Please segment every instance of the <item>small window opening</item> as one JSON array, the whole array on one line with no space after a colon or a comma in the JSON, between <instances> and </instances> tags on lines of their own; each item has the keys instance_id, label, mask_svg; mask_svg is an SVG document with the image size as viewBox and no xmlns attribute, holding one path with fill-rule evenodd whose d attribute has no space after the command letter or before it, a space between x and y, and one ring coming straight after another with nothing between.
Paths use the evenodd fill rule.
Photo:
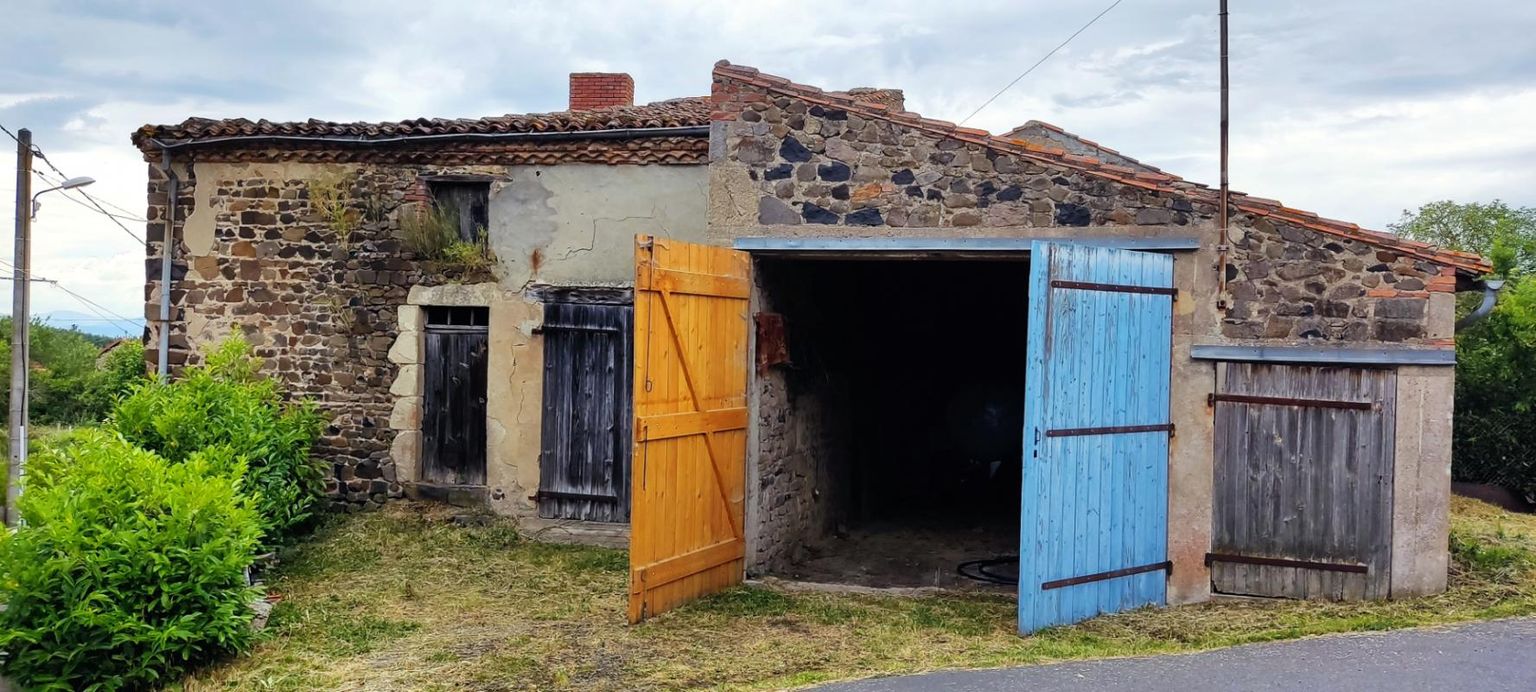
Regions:
<instances>
[{"instance_id":1,"label":"small window opening","mask_svg":"<svg viewBox=\"0 0 1536 692\"><path fill-rule=\"evenodd\" d=\"M435 208L454 213L458 220L460 239L467 242L479 242L485 235L489 226L488 217L488 203L490 183L486 181L431 181L429 186Z\"/></svg>"},{"instance_id":2,"label":"small window opening","mask_svg":"<svg viewBox=\"0 0 1536 692\"><path fill-rule=\"evenodd\" d=\"M448 327L466 327L483 329L488 327L488 307L444 306L426 306L427 328Z\"/></svg>"}]
</instances>

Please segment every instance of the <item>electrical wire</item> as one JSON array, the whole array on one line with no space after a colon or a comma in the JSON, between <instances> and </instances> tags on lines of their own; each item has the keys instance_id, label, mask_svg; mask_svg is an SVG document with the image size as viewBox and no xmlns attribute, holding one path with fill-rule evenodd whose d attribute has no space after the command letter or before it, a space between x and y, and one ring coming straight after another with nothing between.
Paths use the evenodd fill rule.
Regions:
<instances>
[{"instance_id":1,"label":"electrical wire","mask_svg":"<svg viewBox=\"0 0 1536 692\"><path fill-rule=\"evenodd\" d=\"M79 206L105 215L110 218L139 223L148 223L148 220L143 218L108 212L103 212L87 203L71 196L67 193L74 191L59 191L64 193L63 198ZM143 242L137 236L133 236L136 241Z\"/></svg>"},{"instance_id":2,"label":"electrical wire","mask_svg":"<svg viewBox=\"0 0 1536 692\"><path fill-rule=\"evenodd\" d=\"M121 326L126 325L130 328L124 330L130 332L143 328L133 320L115 312L64 286L56 280L48 279L27 271L21 270L8 260L0 259L0 266L13 272L19 272L27 279L51 285L73 298L89 310L105 320L111 321Z\"/></svg>"},{"instance_id":3,"label":"electrical wire","mask_svg":"<svg viewBox=\"0 0 1536 692\"><path fill-rule=\"evenodd\" d=\"M963 125L974 117L1020 81L1054 55L1101 18L1120 4L1124 0L1115 0L1111 4L1032 65L972 112L964 119L960 121L959 125Z\"/></svg>"},{"instance_id":4,"label":"electrical wire","mask_svg":"<svg viewBox=\"0 0 1536 692\"><path fill-rule=\"evenodd\" d=\"M81 195L94 209L108 218L125 233L141 245L147 245L146 241L141 238L119 220L118 216L107 211L97 199L85 191L77 189L72 191ZM47 157L37 145L33 144L31 148L33 157L46 165L63 180L68 180L69 176L51 161ZM19 143L19 138L7 128L0 124L0 130ZM46 180L49 179L40 172L34 171ZM49 181L59 185L63 181ZM66 198L71 190L64 190ZM116 208L125 211L120 207Z\"/></svg>"},{"instance_id":5,"label":"electrical wire","mask_svg":"<svg viewBox=\"0 0 1536 692\"><path fill-rule=\"evenodd\" d=\"M974 560L961 563L957 566L956 571L959 575L973 580L1002 585L1018 585L1018 574L1019 556L1001 556L993 559ZM1013 576L1004 573L999 573L992 568L1011 564L1013 568Z\"/></svg>"},{"instance_id":6,"label":"electrical wire","mask_svg":"<svg viewBox=\"0 0 1536 692\"><path fill-rule=\"evenodd\" d=\"M120 213L105 213L109 216L126 220L148 223L148 221L134 212L104 199L96 198L92 200L115 210ZM62 184L62 179L57 179L40 170L34 170L35 174L51 185L57 185ZM59 191L68 196L70 192L84 194L83 190L77 189ZM77 203L83 205L86 203L70 198ZM97 211L103 210L93 209Z\"/></svg>"}]
</instances>

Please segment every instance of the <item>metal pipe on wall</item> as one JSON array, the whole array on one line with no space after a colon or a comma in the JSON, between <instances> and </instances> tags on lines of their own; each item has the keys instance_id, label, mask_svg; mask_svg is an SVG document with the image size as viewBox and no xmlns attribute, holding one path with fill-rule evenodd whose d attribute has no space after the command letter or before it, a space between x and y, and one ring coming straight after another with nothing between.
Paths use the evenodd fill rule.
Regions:
<instances>
[{"instance_id":1,"label":"metal pipe on wall","mask_svg":"<svg viewBox=\"0 0 1536 692\"><path fill-rule=\"evenodd\" d=\"M1228 8L1227 0L1220 0L1219 20L1220 28L1220 174L1218 221L1219 230L1217 271L1218 275L1217 308L1222 309L1227 308L1227 288L1230 245L1229 228L1229 127Z\"/></svg>"},{"instance_id":2,"label":"metal pipe on wall","mask_svg":"<svg viewBox=\"0 0 1536 692\"><path fill-rule=\"evenodd\" d=\"M179 195L179 180L173 168L169 149L162 147L162 160L160 168L168 178L166 210L162 234L161 281L159 319L160 324L157 348L157 374L162 381L168 378L169 337L171 309L171 289L177 200Z\"/></svg>"},{"instance_id":3,"label":"metal pipe on wall","mask_svg":"<svg viewBox=\"0 0 1536 692\"><path fill-rule=\"evenodd\" d=\"M1499 293L1506 283L1502 279L1487 279L1482 282L1484 294L1480 305L1471 313L1456 321L1454 325L1454 330L1459 331L1475 324L1486 318L1492 311L1496 304Z\"/></svg>"}]
</instances>

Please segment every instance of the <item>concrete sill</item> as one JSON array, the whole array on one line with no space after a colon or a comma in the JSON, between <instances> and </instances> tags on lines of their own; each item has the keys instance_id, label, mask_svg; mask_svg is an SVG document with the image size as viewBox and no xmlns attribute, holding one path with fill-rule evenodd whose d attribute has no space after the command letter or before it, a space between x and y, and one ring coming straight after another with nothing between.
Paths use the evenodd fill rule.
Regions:
<instances>
[{"instance_id":1,"label":"concrete sill","mask_svg":"<svg viewBox=\"0 0 1536 692\"><path fill-rule=\"evenodd\" d=\"M409 499L444 503L454 506L470 508L483 508L487 506L489 494L487 486L481 485L457 485L418 483L404 483L403 488L404 494Z\"/></svg>"}]
</instances>

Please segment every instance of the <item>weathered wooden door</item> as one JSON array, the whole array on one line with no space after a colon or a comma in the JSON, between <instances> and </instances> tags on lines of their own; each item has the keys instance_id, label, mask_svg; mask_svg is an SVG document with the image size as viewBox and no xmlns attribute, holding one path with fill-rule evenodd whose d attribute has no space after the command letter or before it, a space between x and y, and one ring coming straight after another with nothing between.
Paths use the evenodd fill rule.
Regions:
<instances>
[{"instance_id":1,"label":"weathered wooden door","mask_svg":"<svg viewBox=\"0 0 1536 692\"><path fill-rule=\"evenodd\" d=\"M638 235L636 244L634 438L630 554L631 574L629 618L632 623L741 582L744 556L743 509L746 446L750 262L743 252Z\"/></svg>"},{"instance_id":2,"label":"weathered wooden door","mask_svg":"<svg viewBox=\"0 0 1536 692\"><path fill-rule=\"evenodd\" d=\"M488 333L483 308L428 308L428 321L424 338L424 390L422 432L422 481L433 484L456 485L483 485L486 480L486 421Z\"/></svg>"},{"instance_id":3,"label":"weathered wooden door","mask_svg":"<svg viewBox=\"0 0 1536 692\"><path fill-rule=\"evenodd\" d=\"M1352 599L1388 597L1395 428L1395 372L1390 370L1249 363L1220 363L1215 405L1213 544L1208 560L1214 590L1220 593L1297 598Z\"/></svg>"},{"instance_id":4,"label":"weathered wooden door","mask_svg":"<svg viewBox=\"0 0 1536 692\"><path fill-rule=\"evenodd\" d=\"M545 367L541 440L539 508L540 517L621 523L628 519L628 476L632 443L630 432L630 386L633 379L629 346L632 333L630 305L553 303L546 304L543 327Z\"/></svg>"},{"instance_id":5,"label":"weathered wooden door","mask_svg":"<svg viewBox=\"0 0 1536 692\"><path fill-rule=\"evenodd\" d=\"M1170 433L1169 398L1173 288L1172 257L1156 254L1038 242L1032 247L1020 551L1019 628L1022 633L1164 601L1167 570L1167 465Z\"/></svg>"}]
</instances>

